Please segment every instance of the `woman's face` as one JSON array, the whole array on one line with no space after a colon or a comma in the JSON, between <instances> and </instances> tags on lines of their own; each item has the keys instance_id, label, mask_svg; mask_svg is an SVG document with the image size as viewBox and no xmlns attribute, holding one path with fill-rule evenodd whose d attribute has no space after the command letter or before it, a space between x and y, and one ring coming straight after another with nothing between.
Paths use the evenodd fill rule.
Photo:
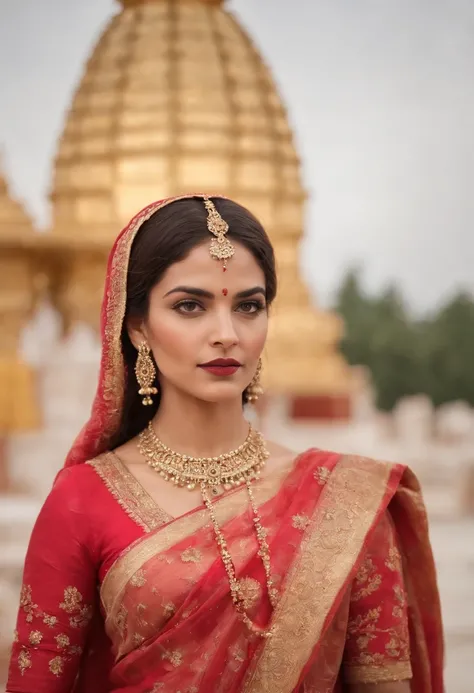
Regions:
<instances>
[{"instance_id":1,"label":"woman's face","mask_svg":"<svg viewBox=\"0 0 474 693\"><path fill-rule=\"evenodd\" d=\"M149 315L141 330L152 351L159 370L160 385L164 392L171 388L208 402L217 402L232 398L239 398L254 376L267 335L268 319L265 297L265 278L262 270L251 253L243 246L234 242L235 254L228 262L226 272L223 272L223 264L210 257L209 245L207 241L192 250L184 260L170 266L159 283L153 289L150 295ZM131 334L134 344L140 341L140 336Z\"/></svg>"}]
</instances>

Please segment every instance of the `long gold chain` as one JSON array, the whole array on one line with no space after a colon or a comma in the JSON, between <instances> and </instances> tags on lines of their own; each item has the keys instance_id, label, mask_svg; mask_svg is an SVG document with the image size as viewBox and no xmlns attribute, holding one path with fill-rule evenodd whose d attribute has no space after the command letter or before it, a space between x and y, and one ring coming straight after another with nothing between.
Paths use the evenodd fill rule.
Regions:
<instances>
[{"instance_id":1,"label":"long gold chain","mask_svg":"<svg viewBox=\"0 0 474 693\"><path fill-rule=\"evenodd\" d=\"M221 557L228 577L232 601L240 618L253 633L265 638L272 636L272 629L264 629L254 623L246 613L245 599L225 537L218 523L214 507L208 493L210 488L212 495L218 495L220 486L227 490L235 486L246 484L259 549L258 554L262 559L270 603L275 607L277 602L278 593L272 580L270 552L254 496L251 481L258 477L269 455L262 436L250 426L246 442L235 450L217 457L203 458L195 458L175 452L168 447L158 438L150 422L149 427L140 433L138 439L138 448L151 468L158 473L166 480L190 490L200 487L203 501L209 513Z\"/></svg>"}]
</instances>

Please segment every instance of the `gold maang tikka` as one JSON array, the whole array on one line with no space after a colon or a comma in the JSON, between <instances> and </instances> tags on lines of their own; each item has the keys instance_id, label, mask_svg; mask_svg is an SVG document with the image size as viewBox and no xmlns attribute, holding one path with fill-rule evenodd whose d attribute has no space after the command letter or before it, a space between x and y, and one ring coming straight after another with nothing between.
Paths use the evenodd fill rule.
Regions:
<instances>
[{"instance_id":1,"label":"gold maang tikka","mask_svg":"<svg viewBox=\"0 0 474 693\"><path fill-rule=\"evenodd\" d=\"M226 237L229 227L228 223L221 217L214 204L208 197L203 197L204 204L208 213L207 224L208 230L216 237L211 241L210 250L210 254L213 259L223 261L223 271L226 271L227 266L227 262L234 254L235 248L232 244Z\"/></svg>"}]
</instances>

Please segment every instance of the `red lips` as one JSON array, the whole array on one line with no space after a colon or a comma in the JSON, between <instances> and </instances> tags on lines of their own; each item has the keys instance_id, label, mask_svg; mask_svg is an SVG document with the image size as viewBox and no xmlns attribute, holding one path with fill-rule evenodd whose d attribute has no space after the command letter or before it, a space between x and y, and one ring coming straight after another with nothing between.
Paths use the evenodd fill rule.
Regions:
<instances>
[{"instance_id":1,"label":"red lips","mask_svg":"<svg viewBox=\"0 0 474 693\"><path fill-rule=\"evenodd\" d=\"M219 358L203 364L200 364L200 367L205 367L220 366L224 367L237 366L238 368L242 364L234 359Z\"/></svg>"},{"instance_id":2,"label":"red lips","mask_svg":"<svg viewBox=\"0 0 474 693\"><path fill-rule=\"evenodd\" d=\"M219 376L228 376L232 375L237 372L237 371L241 365L239 362L234 359L219 358L204 364L201 364L199 367L214 375Z\"/></svg>"}]
</instances>

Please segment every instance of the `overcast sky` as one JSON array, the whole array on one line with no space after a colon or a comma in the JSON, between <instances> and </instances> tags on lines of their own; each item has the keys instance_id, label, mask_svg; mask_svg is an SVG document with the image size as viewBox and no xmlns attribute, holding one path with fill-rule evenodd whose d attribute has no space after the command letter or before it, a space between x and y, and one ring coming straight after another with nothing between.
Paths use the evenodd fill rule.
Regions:
<instances>
[{"instance_id":1,"label":"overcast sky","mask_svg":"<svg viewBox=\"0 0 474 693\"><path fill-rule=\"evenodd\" d=\"M310 195L303 267L318 300L326 304L347 266L359 262L365 269L368 288L373 289L396 279L414 310L431 309L458 288L474 288L474 0L229 0L228 7L240 18L273 69L274 75L287 104L304 166L305 185ZM39 222L46 223L48 216L47 194L52 160L66 110L89 52L117 5L113 0L0 0L0 138L6 167L16 194L24 199Z\"/></svg>"}]
</instances>

